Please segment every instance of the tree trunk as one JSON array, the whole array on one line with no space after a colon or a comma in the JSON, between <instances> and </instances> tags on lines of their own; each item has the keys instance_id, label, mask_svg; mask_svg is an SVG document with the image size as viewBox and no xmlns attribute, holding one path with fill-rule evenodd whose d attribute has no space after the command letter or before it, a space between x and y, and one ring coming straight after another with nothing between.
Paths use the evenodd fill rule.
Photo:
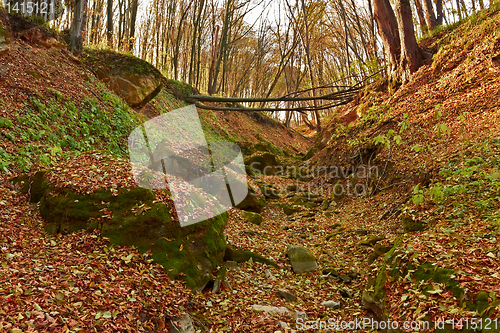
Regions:
<instances>
[{"instance_id":1,"label":"tree trunk","mask_svg":"<svg viewBox=\"0 0 500 333\"><path fill-rule=\"evenodd\" d=\"M129 43L129 50L132 54L134 49L135 41L135 30L137 14L138 4L138 0L132 0L131 16L130 21L130 31L128 43Z\"/></svg>"},{"instance_id":2,"label":"tree trunk","mask_svg":"<svg viewBox=\"0 0 500 333\"><path fill-rule=\"evenodd\" d=\"M423 0L423 6L428 28L431 31L437 28L437 22L435 14L433 9L431 0Z\"/></svg>"},{"instance_id":3,"label":"tree trunk","mask_svg":"<svg viewBox=\"0 0 500 333\"><path fill-rule=\"evenodd\" d=\"M441 26L443 23L444 14L443 11L443 1L441 0L435 0L436 10L436 21L438 26Z\"/></svg>"},{"instance_id":4,"label":"tree trunk","mask_svg":"<svg viewBox=\"0 0 500 333\"><path fill-rule=\"evenodd\" d=\"M403 84L409 81L411 74L418 70L421 60L420 50L416 41L413 24L411 8L409 0L396 0L396 12L399 23L399 33L401 46L400 73L400 77Z\"/></svg>"},{"instance_id":5,"label":"tree trunk","mask_svg":"<svg viewBox=\"0 0 500 333\"><path fill-rule=\"evenodd\" d=\"M422 35L426 35L428 32L428 27L426 22L422 5L421 0L415 0L416 10L417 10L417 14L421 28Z\"/></svg>"},{"instance_id":6,"label":"tree trunk","mask_svg":"<svg viewBox=\"0 0 500 333\"><path fill-rule=\"evenodd\" d=\"M72 53L76 54L80 54L83 49L83 39L82 34L84 19L85 14L86 0L76 0L74 10L73 20L71 25L70 32L70 43L69 48Z\"/></svg>"},{"instance_id":7,"label":"tree trunk","mask_svg":"<svg viewBox=\"0 0 500 333\"><path fill-rule=\"evenodd\" d=\"M107 7L107 41L108 47L113 47L113 0L108 0Z\"/></svg>"},{"instance_id":8,"label":"tree trunk","mask_svg":"<svg viewBox=\"0 0 500 333\"><path fill-rule=\"evenodd\" d=\"M214 88L213 84L215 68L218 55L218 41L219 27L217 24L216 28L215 33L214 45L212 53L212 60L211 65L209 70L208 87L208 94L211 95L214 93Z\"/></svg>"},{"instance_id":9,"label":"tree trunk","mask_svg":"<svg viewBox=\"0 0 500 333\"><path fill-rule=\"evenodd\" d=\"M393 10L390 4L389 0L372 0L375 21L377 24L378 30L387 54L388 70L388 74L391 79L396 78L396 70L398 66L400 57L401 47L397 21Z\"/></svg>"}]
</instances>

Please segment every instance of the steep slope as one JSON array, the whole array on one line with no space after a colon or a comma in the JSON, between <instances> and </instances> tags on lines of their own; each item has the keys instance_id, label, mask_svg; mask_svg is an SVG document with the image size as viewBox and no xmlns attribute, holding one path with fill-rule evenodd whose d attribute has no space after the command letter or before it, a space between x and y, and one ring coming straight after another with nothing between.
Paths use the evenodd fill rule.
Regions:
<instances>
[{"instance_id":1,"label":"steep slope","mask_svg":"<svg viewBox=\"0 0 500 333\"><path fill-rule=\"evenodd\" d=\"M500 157L500 68L497 61L500 51L500 10L497 4L452 27L446 28L420 43L423 49L434 54L432 61L419 69L410 82L391 95L381 83L368 86L359 99L340 109L336 117L317 138L307 157L313 166L343 171L330 174L321 173L318 182L337 184L347 191L347 198L343 203L343 218L354 228L363 226L385 236L367 254L373 253L365 262L372 265L365 272L369 282L363 294L363 304L373 312L378 320L394 320L400 323L412 319L441 325L458 330L460 318L482 318L483 324L499 317L500 249L497 238L500 234L500 185L499 181ZM486 332L497 332L499 324L490 324ZM470 321L464 328L471 329ZM349 216L357 210L358 216ZM367 252L360 249L356 253Z\"/></svg>"}]
</instances>

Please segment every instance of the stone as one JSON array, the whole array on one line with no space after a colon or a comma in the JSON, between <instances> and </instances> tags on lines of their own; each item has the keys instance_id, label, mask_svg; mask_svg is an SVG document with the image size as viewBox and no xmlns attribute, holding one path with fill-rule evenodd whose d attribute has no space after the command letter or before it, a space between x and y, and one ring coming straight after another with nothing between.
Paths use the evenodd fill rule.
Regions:
<instances>
[{"instance_id":1,"label":"stone","mask_svg":"<svg viewBox=\"0 0 500 333\"><path fill-rule=\"evenodd\" d=\"M260 305L254 304L253 306L252 304L252 309L256 311L261 311L274 314L289 314L294 317L297 318L304 318L307 316L305 312L297 311L292 311L285 307L280 307L270 306Z\"/></svg>"},{"instance_id":2,"label":"stone","mask_svg":"<svg viewBox=\"0 0 500 333\"><path fill-rule=\"evenodd\" d=\"M97 78L103 82L107 87L123 99L132 107L139 108L145 105L157 95L163 87L164 77L154 66L143 60L131 55L122 54L107 50L86 49L82 57L83 62L86 67L95 74Z\"/></svg>"},{"instance_id":3,"label":"stone","mask_svg":"<svg viewBox=\"0 0 500 333\"><path fill-rule=\"evenodd\" d=\"M277 296L283 299L285 299L286 302L296 302L298 298L293 294L285 290L277 290L276 293Z\"/></svg>"},{"instance_id":4,"label":"stone","mask_svg":"<svg viewBox=\"0 0 500 333\"><path fill-rule=\"evenodd\" d=\"M248 211L244 211L243 213L243 217L246 221L255 225L259 225L261 224L263 220L261 215L260 214Z\"/></svg>"},{"instance_id":5,"label":"stone","mask_svg":"<svg viewBox=\"0 0 500 333\"><path fill-rule=\"evenodd\" d=\"M191 318L189 314L185 314L185 315L175 321L170 320L170 328L169 333L195 333L195 329Z\"/></svg>"},{"instance_id":6,"label":"stone","mask_svg":"<svg viewBox=\"0 0 500 333\"><path fill-rule=\"evenodd\" d=\"M245 160L245 165L249 167L253 175L262 175L271 176L276 174L277 170L278 163L275 155L270 153L265 153L261 155L256 155L249 157Z\"/></svg>"},{"instance_id":7,"label":"stone","mask_svg":"<svg viewBox=\"0 0 500 333\"><path fill-rule=\"evenodd\" d=\"M263 210L265 206L266 202L265 197L256 193L254 189L249 185L248 186L248 193L246 197L240 203L236 205L236 208L238 208L242 210L249 211L257 213L261 213Z\"/></svg>"},{"instance_id":8,"label":"stone","mask_svg":"<svg viewBox=\"0 0 500 333\"><path fill-rule=\"evenodd\" d=\"M405 232L409 233L411 232L415 232L422 231L426 229L426 225L424 223L417 221L413 220L411 217L407 216L402 216L402 221Z\"/></svg>"},{"instance_id":9,"label":"stone","mask_svg":"<svg viewBox=\"0 0 500 333\"><path fill-rule=\"evenodd\" d=\"M224 260L229 261L234 261L238 263L249 261L251 258L253 262L258 262L262 263L267 264L276 268L278 268L278 266L275 262L264 257L256 253L249 251L245 251L237 250L229 246L226 249L224 256Z\"/></svg>"},{"instance_id":10,"label":"stone","mask_svg":"<svg viewBox=\"0 0 500 333\"><path fill-rule=\"evenodd\" d=\"M331 308L336 309L341 307L341 304L339 302L331 301L325 301L320 304L323 306L325 306Z\"/></svg>"},{"instance_id":11,"label":"stone","mask_svg":"<svg viewBox=\"0 0 500 333\"><path fill-rule=\"evenodd\" d=\"M219 269L216 275L216 277L214 281L214 284L212 289L212 293L219 293L223 284L225 283L226 276L227 270L225 266L223 266L223 267Z\"/></svg>"},{"instance_id":12,"label":"stone","mask_svg":"<svg viewBox=\"0 0 500 333\"><path fill-rule=\"evenodd\" d=\"M300 207L295 205L288 205L284 207L283 208L283 212L288 216L289 216L299 211L300 209Z\"/></svg>"},{"instance_id":13,"label":"stone","mask_svg":"<svg viewBox=\"0 0 500 333\"><path fill-rule=\"evenodd\" d=\"M345 288L342 288L340 291L340 295L344 298L348 298L350 299L354 297L352 293L349 289Z\"/></svg>"},{"instance_id":14,"label":"stone","mask_svg":"<svg viewBox=\"0 0 500 333\"><path fill-rule=\"evenodd\" d=\"M293 271L297 274L301 274L302 273L315 271L318 267L317 263L315 258L309 250L304 247L300 246L292 245L287 245L287 255L291 262Z\"/></svg>"},{"instance_id":15,"label":"stone","mask_svg":"<svg viewBox=\"0 0 500 333\"><path fill-rule=\"evenodd\" d=\"M374 236L368 237L359 242L359 245L364 246L370 246L370 247L376 244L376 243L385 239L385 236L383 235L379 236Z\"/></svg>"},{"instance_id":16,"label":"stone","mask_svg":"<svg viewBox=\"0 0 500 333\"><path fill-rule=\"evenodd\" d=\"M327 210L329 208L330 202L329 200L324 200L321 204L320 208L323 210Z\"/></svg>"}]
</instances>

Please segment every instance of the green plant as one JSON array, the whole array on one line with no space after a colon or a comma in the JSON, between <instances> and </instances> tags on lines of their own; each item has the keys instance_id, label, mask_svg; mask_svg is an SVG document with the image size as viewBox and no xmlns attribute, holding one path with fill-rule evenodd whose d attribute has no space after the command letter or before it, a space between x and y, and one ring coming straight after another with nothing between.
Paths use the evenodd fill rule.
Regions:
<instances>
[{"instance_id":1,"label":"green plant","mask_svg":"<svg viewBox=\"0 0 500 333\"><path fill-rule=\"evenodd\" d=\"M413 192L412 201L415 205L418 205L424 202L424 198L423 191L420 187L420 183L413 188Z\"/></svg>"},{"instance_id":2,"label":"green plant","mask_svg":"<svg viewBox=\"0 0 500 333\"><path fill-rule=\"evenodd\" d=\"M409 120L407 119L409 115L408 113L404 113L403 115L403 119L402 121L398 123L398 127L400 127L400 133L402 133L407 130L410 124Z\"/></svg>"},{"instance_id":3,"label":"green plant","mask_svg":"<svg viewBox=\"0 0 500 333\"><path fill-rule=\"evenodd\" d=\"M387 149L390 149L390 139L393 135L394 133L394 129L393 131L392 129L388 131L387 135L378 135L378 136L374 138L373 143L377 145L380 144L384 145ZM397 135L395 136L394 136L392 140L398 145L402 144L402 140L401 136Z\"/></svg>"}]
</instances>

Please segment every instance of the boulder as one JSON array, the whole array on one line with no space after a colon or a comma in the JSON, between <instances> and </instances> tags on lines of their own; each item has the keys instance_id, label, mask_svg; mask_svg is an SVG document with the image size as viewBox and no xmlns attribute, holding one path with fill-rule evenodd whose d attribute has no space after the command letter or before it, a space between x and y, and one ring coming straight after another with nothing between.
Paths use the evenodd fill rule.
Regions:
<instances>
[{"instance_id":1,"label":"boulder","mask_svg":"<svg viewBox=\"0 0 500 333\"><path fill-rule=\"evenodd\" d=\"M275 155L270 153L265 153L262 155L255 155L245 159L245 165L249 167L252 173L256 175L268 175L268 176L276 174L277 170L278 163Z\"/></svg>"},{"instance_id":2,"label":"boulder","mask_svg":"<svg viewBox=\"0 0 500 333\"><path fill-rule=\"evenodd\" d=\"M256 225L260 225L261 224L263 220L261 215L257 213L246 211L244 212L243 213L243 218L248 222Z\"/></svg>"},{"instance_id":3,"label":"boulder","mask_svg":"<svg viewBox=\"0 0 500 333\"><path fill-rule=\"evenodd\" d=\"M266 202L264 196L260 195L257 193L255 191L249 184L248 186L248 193L244 200L237 204L236 207L242 210L249 211L257 213L261 213L263 211Z\"/></svg>"},{"instance_id":4,"label":"boulder","mask_svg":"<svg viewBox=\"0 0 500 333\"><path fill-rule=\"evenodd\" d=\"M302 273L315 271L318 268L317 263L315 258L309 250L304 247L300 246L292 245L287 245L287 255L291 262L293 270L297 275Z\"/></svg>"},{"instance_id":5,"label":"boulder","mask_svg":"<svg viewBox=\"0 0 500 333\"><path fill-rule=\"evenodd\" d=\"M130 55L120 54L115 52L104 50L93 50L87 49L82 57L84 65L95 74L97 78L103 82L112 91L125 100L127 104L133 107L139 108L145 105L159 93L163 87L164 77L154 66L143 60Z\"/></svg>"},{"instance_id":6,"label":"boulder","mask_svg":"<svg viewBox=\"0 0 500 333\"><path fill-rule=\"evenodd\" d=\"M109 238L112 244L124 246L134 246L142 252L151 251L153 260L163 266L170 277L184 279L188 287L195 290L201 290L212 277L212 272L223 260L226 244L223 232L228 219L227 213L223 214L202 222L183 227L172 216L173 207L162 202L157 202L155 194L150 189L136 188L121 188L116 191L100 190L85 195L76 193L66 188L52 187L41 196L40 211L42 216L48 223L44 229L51 233L67 233L85 229L89 230L100 229L102 236Z\"/></svg>"}]
</instances>

